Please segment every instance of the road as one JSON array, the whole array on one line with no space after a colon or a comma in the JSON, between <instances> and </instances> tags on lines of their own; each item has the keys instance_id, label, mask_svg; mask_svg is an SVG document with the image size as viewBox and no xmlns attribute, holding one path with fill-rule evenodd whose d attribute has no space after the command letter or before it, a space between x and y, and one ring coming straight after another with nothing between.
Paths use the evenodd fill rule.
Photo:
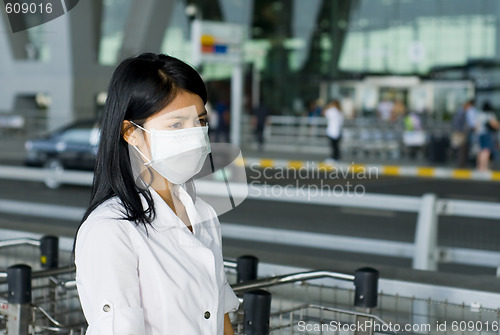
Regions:
<instances>
[{"instance_id":1,"label":"road","mask_svg":"<svg viewBox=\"0 0 500 335\"><path fill-rule=\"evenodd\" d=\"M268 227L318 233L381 239L405 242L413 242L416 222L416 214L390 211L372 210L322 206L308 203L299 204L247 199L245 202L232 211L221 216L221 222L263 227ZM287 178L274 175L269 179L255 172L249 171L248 179L250 183L265 183L284 186L289 185L304 187L314 185L332 189L337 184L345 188L348 181L352 186L369 193L376 193L419 196L425 193L434 193L443 198L500 202L499 184L486 182L387 177L360 179L355 178L328 180L318 176L314 178ZM243 254L253 254L268 262L307 267L324 268L333 262L377 266L411 267L410 260L391 257L376 256L367 254L340 252L314 248L296 247L265 243L259 243L233 239L224 239L224 252L227 257L236 257ZM500 251L500 225L492 220L449 217L439 217L439 245ZM85 207L89 201L90 187L64 186L55 190L48 189L41 183L0 180L0 199L4 199L81 207ZM73 236L80 222L41 218L24 215L9 215L3 214L0 218L0 227L12 229L54 234L61 236ZM440 265L440 270L463 273L495 274L496 269L471 266L461 266L456 265Z\"/></svg>"}]
</instances>

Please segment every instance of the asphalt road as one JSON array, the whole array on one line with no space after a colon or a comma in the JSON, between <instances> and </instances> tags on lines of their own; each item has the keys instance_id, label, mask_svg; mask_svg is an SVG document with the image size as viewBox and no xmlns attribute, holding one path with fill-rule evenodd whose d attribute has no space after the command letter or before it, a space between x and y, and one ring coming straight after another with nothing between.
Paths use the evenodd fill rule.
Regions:
<instances>
[{"instance_id":1,"label":"asphalt road","mask_svg":"<svg viewBox=\"0 0 500 335\"><path fill-rule=\"evenodd\" d=\"M219 221L240 224L310 232L411 242L414 238L416 214L388 211L359 209L313 205L309 203L297 204L248 199L232 211L221 216ZM498 202L500 199L499 184L486 182L386 177L363 179L345 179L327 180L320 177L307 179L281 178L267 179L249 171L248 182L299 186L304 185L316 185L324 187L331 187L349 182L353 185L362 185L365 192L374 193L409 195L421 195L427 193L435 193L440 197L447 198ZM224 239L224 250L226 257L236 257L243 254L254 254L264 261L305 267L324 268L333 262L362 264L376 266L394 266L406 268L411 266L410 260L366 254L328 251L320 249L251 242L233 239ZM439 245L500 251L500 226L493 220L439 217ZM4 199L70 206L85 207L89 201L90 187L64 186L55 190L48 189L41 183L0 180L0 199ZM67 221L34 217L25 215L1 214L0 219L0 228L5 228L55 234L62 236L73 236L79 223L75 221ZM441 265L439 270L463 273L495 274L496 269L471 266Z\"/></svg>"}]
</instances>

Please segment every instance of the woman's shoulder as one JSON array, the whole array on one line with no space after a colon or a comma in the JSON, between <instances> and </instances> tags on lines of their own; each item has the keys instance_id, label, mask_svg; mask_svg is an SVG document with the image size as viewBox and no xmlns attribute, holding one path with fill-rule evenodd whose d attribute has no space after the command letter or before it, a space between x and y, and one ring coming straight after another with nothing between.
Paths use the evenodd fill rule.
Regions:
<instances>
[{"instance_id":1,"label":"woman's shoulder","mask_svg":"<svg viewBox=\"0 0 500 335\"><path fill-rule=\"evenodd\" d=\"M99 205L92 211L87 219L94 217L101 217L117 218L122 212L123 207L120 202L119 198L116 196L106 200Z\"/></svg>"},{"instance_id":2,"label":"woman's shoulder","mask_svg":"<svg viewBox=\"0 0 500 335\"><path fill-rule=\"evenodd\" d=\"M82 224L79 230L79 235L86 233L87 234L99 233L100 234L117 234L119 231L126 232L134 225L129 221L124 218L124 209L117 197L113 197L102 203L91 212Z\"/></svg>"},{"instance_id":3,"label":"woman's shoulder","mask_svg":"<svg viewBox=\"0 0 500 335\"><path fill-rule=\"evenodd\" d=\"M109 199L101 204L94 210L90 214L78 229L75 245L75 262L78 267L85 267L90 260L95 261L100 260L106 257L113 257L118 254L133 253L141 247L140 238L137 238L137 233L134 233L135 223L124 219L119 203L116 199Z\"/></svg>"}]
</instances>

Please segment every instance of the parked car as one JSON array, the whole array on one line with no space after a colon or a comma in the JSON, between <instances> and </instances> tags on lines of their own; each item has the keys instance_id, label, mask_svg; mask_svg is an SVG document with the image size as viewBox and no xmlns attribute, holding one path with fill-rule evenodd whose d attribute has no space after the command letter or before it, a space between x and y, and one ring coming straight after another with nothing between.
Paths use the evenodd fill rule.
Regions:
<instances>
[{"instance_id":1,"label":"parked car","mask_svg":"<svg viewBox=\"0 0 500 335\"><path fill-rule=\"evenodd\" d=\"M57 130L43 137L28 140L25 144L26 153L25 160L25 165L36 166L41 166L53 170L71 169L86 170L92 170L95 163L100 133L96 120L82 120Z\"/></svg>"}]
</instances>

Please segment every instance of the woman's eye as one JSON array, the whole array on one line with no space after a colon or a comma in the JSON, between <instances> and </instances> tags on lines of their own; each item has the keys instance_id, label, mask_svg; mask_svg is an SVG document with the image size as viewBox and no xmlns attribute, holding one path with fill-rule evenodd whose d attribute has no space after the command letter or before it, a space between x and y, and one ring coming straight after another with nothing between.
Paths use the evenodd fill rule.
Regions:
<instances>
[{"instance_id":1,"label":"woman's eye","mask_svg":"<svg viewBox=\"0 0 500 335\"><path fill-rule=\"evenodd\" d=\"M178 129L182 128L182 124L179 122L177 122L173 124L169 127L176 129Z\"/></svg>"}]
</instances>

